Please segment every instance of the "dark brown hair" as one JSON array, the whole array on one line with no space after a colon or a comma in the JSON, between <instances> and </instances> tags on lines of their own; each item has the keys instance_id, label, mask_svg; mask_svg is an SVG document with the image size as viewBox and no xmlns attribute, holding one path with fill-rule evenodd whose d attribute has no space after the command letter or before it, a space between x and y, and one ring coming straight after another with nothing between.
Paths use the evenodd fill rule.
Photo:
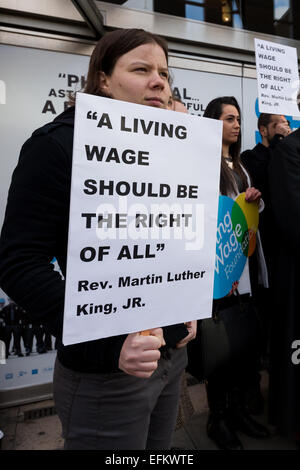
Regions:
<instances>
[{"instance_id":1,"label":"dark brown hair","mask_svg":"<svg viewBox=\"0 0 300 470\"><path fill-rule=\"evenodd\" d=\"M168 64L168 47L166 42L163 38L141 29L121 29L108 33L99 40L95 47L90 59L88 74L84 92L87 93L99 96L106 96L100 89L100 72L104 72L109 77L112 73L116 63L119 58L133 49L142 45L152 43L156 43L163 49Z\"/></svg>"},{"instance_id":2,"label":"dark brown hair","mask_svg":"<svg viewBox=\"0 0 300 470\"><path fill-rule=\"evenodd\" d=\"M205 117L216 119L220 119L222 114L224 105L230 105L235 106L241 116L240 106L234 96L225 96L216 98L209 102L203 115ZM237 142L230 145L229 152L233 162L233 170L237 173L241 180L244 191L248 186L246 174L243 170L240 159L241 139L241 133L240 131ZM236 193L235 186L236 188L234 177L224 158L221 158L220 190L221 194L226 195L231 192Z\"/></svg>"},{"instance_id":3,"label":"dark brown hair","mask_svg":"<svg viewBox=\"0 0 300 470\"><path fill-rule=\"evenodd\" d=\"M263 113L261 113L258 119L257 127L260 132L260 127L262 126L267 127L269 123L270 124L273 114Z\"/></svg>"}]
</instances>

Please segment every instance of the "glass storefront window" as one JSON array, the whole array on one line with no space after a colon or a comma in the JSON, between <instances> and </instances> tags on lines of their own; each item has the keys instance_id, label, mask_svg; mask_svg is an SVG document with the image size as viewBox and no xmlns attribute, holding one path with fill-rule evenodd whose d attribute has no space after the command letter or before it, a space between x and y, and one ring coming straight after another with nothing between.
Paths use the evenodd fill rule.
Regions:
<instances>
[{"instance_id":1,"label":"glass storefront window","mask_svg":"<svg viewBox=\"0 0 300 470\"><path fill-rule=\"evenodd\" d=\"M204 15L205 11L204 10L204 3L199 3L199 5L188 3L186 1L185 10L185 14L186 18L189 18L197 20L204 21L205 20Z\"/></svg>"},{"instance_id":2,"label":"glass storefront window","mask_svg":"<svg viewBox=\"0 0 300 470\"><path fill-rule=\"evenodd\" d=\"M243 24L239 8L238 7L236 1L234 1L232 2L233 16L233 27L236 28L243 29Z\"/></svg>"},{"instance_id":3,"label":"glass storefront window","mask_svg":"<svg viewBox=\"0 0 300 470\"><path fill-rule=\"evenodd\" d=\"M123 0L117 0L116 2L112 2L110 3L115 3L122 4L123 7L142 10L153 11L153 0L127 0L121 1Z\"/></svg>"}]
</instances>

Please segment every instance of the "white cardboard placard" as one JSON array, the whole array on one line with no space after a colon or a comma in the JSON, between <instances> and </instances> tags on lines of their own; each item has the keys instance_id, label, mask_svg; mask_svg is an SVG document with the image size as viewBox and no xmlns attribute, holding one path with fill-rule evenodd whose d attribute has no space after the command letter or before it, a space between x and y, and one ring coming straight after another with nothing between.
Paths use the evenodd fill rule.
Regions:
<instances>
[{"instance_id":1,"label":"white cardboard placard","mask_svg":"<svg viewBox=\"0 0 300 470\"><path fill-rule=\"evenodd\" d=\"M64 319L63 343L67 345L211 316L213 288L222 132L222 123L219 121L78 93L76 103L67 267Z\"/></svg>"}]
</instances>

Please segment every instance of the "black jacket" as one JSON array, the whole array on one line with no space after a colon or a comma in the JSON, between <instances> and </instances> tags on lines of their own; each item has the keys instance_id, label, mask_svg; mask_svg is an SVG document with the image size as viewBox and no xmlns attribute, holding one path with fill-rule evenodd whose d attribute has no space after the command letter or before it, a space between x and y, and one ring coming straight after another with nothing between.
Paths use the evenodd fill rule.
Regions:
<instances>
[{"instance_id":1,"label":"black jacket","mask_svg":"<svg viewBox=\"0 0 300 470\"><path fill-rule=\"evenodd\" d=\"M22 148L18 164L13 174L9 192L4 224L2 229L0 245L0 286L14 301L28 312L33 321L44 325L49 332L61 340L62 334L65 283L60 274L54 270L51 261L55 257L64 276L66 272L66 264L71 174L74 123L74 107L70 107L50 123L35 131ZM87 372L109 372L117 370L120 351L127 335L121 335L108 338L67 346L63 346L59 340L58 357L63 365L72 369ZM188 334L185 326L181 324L164 328L164 336L168 347L174 347L178 341Z\"/></svg>"},{"instance_id":2,"label":"black jacket","mask_svg":"<svg viewBox=\"0 0 300 470\"><path fill-rule=\"evenodd\" d=\"M286 248L292 251L299 257L300 216L300 127L288 136L273 149L272 148L271 159L268 171L270 196L272 209L281 236L286 242Z\"/></svg>"},{"instance_id":3,"label":"black jacket","mask_svg":"<svg viewBox=\"0 0 300 470\"><path fill-rule=\"evenodd\" d=\"M268 167L270 159L270 149L259 142L252 150L247 150L241 153L241 160L243 164L249 173L250 174L253 186L261 191L263 200L265 200L267 194L268 198Z\"/></svg>"}]
</instances>

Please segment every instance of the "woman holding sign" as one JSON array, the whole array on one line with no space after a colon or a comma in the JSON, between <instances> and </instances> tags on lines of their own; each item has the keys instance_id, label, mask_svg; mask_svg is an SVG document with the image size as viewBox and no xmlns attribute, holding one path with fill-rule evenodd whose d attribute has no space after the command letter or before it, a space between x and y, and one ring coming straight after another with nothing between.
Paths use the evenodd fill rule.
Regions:
<instances>
[{"instance_id":1,"label":"woman holding sign","mask_svg":"<svg viewBox=\"0 0 300 470\"><path fill-rule=\"evenodd\" d=\"M65 284L59 273L54 271L50 263L55 255L64 277L66 272L69 206L74 126L74 106L71 106L51 123L37 130L22 148L20 159L12 180L0 248L1 287L38 322L59 340L57 358L54 376L54 393L56 408L62 423L66 449L166 449L170 446L176 419L181 375L186 365L186 343L194 337L194 332L183 324L151 330L146 336L136 333L65 346L61 343ZM107 33L97 44L91 57L87 79L85 93L163 109L167 108L170 95L167 46L164 40L143 30L128 29Z\"/></svg>"},{"instance_id":2,"label":"woman holding sign","mask_svg":"<svg viewBox=\"0 0 300 470\"><path fill-rule=\"evenodd\" d=\"M249 350L249 357L243 358L243 362L233 364L229 363L224 369L219 369L207 379L207 394L210 413L207 425L208 436L215 441L218 446L223 449L243 449L242 444L234 431L238 429L255 438L265 437L269 435L268 430L251 418L246 410L244 393L249 380L256 371L257 365L257 358L252 356L253 352ZM237 100L233 97L222 97L212 100L207 106L203 116L223 121L222 153L220 183L220 193L233 199L240 193L245 192L245 201L250 202L260 202L261 193L255 188L251 186L249 176L241 164L240 159L241 137L241 113ZM220 310L231 306L239 301L234 293L238 283L241 297L249 297L253 292L258 281L254 274L256 270L249 272L248 261L239 282L235 282L229 295L215 301L213 308Z\"/></svg>"}]
</instances>

